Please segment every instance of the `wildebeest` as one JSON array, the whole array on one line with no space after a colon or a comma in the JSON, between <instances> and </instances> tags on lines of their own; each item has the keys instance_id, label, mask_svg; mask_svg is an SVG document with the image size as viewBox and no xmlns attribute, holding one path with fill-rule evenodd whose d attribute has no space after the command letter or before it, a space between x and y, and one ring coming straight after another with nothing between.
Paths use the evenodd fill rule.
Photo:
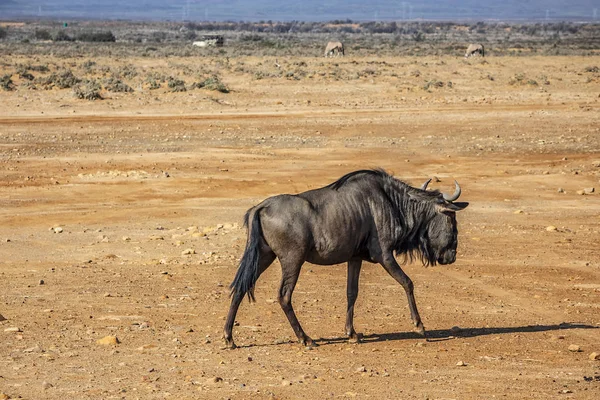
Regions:
<instances>
[{"instance_id":1,"label":"wildebeest","mask_svg":"<svg viewBox=\"0 0 600 400\"><path fill-rule=\"evenodd\" d=\"M481 44L470 44L467 49L465 54L465 58L467 58L477 54L481 55L482 57L485 56L484 46Z\"/></svg>"},{"instance_id":2,"label":"wildebeest","mask_svg":"<svg viewBox=\"0 0 600 400\"><path fill-rule=\"evenodd\" d=\"M344 47L342 43L338 41L331 41L327 43L324 56L326 57L331 56L333 57L334 53L337 52L338 57L341 53L341 56L344 56Z\"/></svg>"},{"instance_id":3,"label":"wildebeest","mask_svg":"<svg viewBox=\"0 0 600 400\"><path fill-rule=\"evenodd\" d=\"M410 260L418 257L424 265L447 264L455 262L458 233L455 213L467 205L451 203L460 196L461 188L455 180L455 193L451 195L426 190L430 179L420 188L414 188L379 169L353 171L325 187L308 191L295 195L284 194L270 197L246 212L245 221L248 231L246 246L235 277L230 287L232 299L224 330L224 337L227 347L236 348L232 336L232 329L239 306L245 295L253 301L255 282L277 257L281 263L282 275L278 296L279 302L300 342L309 347L315 343L302 329L291 304L292 294L304 261L324 266L347 262L347 313L345 329L351 342L359 341L353 325L354 306L358 293L358 280L363 260L378 263L403 287L407 295L412 321L422 335L425 331L415 301L412 282L399 266L395 256L403 255Z\"/></svg>"}]
</instances>

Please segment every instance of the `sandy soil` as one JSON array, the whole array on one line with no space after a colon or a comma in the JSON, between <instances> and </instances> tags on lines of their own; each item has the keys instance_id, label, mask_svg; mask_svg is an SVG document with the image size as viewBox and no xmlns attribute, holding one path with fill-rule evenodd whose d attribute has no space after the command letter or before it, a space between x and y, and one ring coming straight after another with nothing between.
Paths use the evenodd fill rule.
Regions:
<instances>
[{"instance_id":1,"label":"sandy soil","mask_svg":"<svg viewBox=\"0 0 600 400\"><path fill-rule=\"evenodd\" d=\"M302 62L322 73L299 80L280 78L255 79L235 67L222 74L232 92L228 94L198 90L182 93L142 90L129 94L105 94L105 100L91 102L75 99L70 90L0 92L0 315L0 392L6 398L45 399L245 399L252 398L491 399L597 399L600 395L600 361L589 358L592 352L600 353L600 88L598 74L585 72L584 66L600 64L600 58L554 57L488 58L487 62L442 58L290 59L286 65ZM417 303L432 341L426 341L413 332L404 291L379 265L364 265L354 323L365 339L358 345L347 343L344 335L346 267L305 265L293 298L299 321L320 346L312 350L301 348L275 298L281 269L276 262L257 282L257 304L242 303L235 328L236 350L222 350L222 328L229 304L228 290L246 241L242 221L245 210L268 196L320 187L355 169L382 167L415 186L436 175L434 187L451 192L456 178L470 207L459 214L459 255L455 265L426 268L412 263L404 268L415 284ZM245 66L274 65L275 59L240 58L230 62ZM509 80L520 73L539 80L537 85ZM421 87L433 77L453 87ZM120 344L97 343L106 336L116 336ZM141 68L153 60L125 60ZM359 73L355 80L337 78ZM577 194L588 187L594 193Z\"/></svg>"}]
</instances>

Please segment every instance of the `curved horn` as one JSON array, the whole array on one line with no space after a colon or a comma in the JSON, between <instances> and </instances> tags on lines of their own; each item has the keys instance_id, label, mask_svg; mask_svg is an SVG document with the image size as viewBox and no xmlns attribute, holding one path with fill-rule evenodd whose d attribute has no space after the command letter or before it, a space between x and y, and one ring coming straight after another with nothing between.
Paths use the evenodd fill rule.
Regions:
<instances>
[{"instance_id":1,"label":"curved horn","mask_svg":"<svg viewBox=\"0 0 600 400\"><path fill-rule=\"evenodd\" d=\"M428 185L431 181L433 179L429 178L426 182L425 181L421 187L421 190L426 190Z\"/></svg>"},{"instance_id":2,"label":"curved horn","mask_svg":"<svg viewBox=\"0 0 600 400\"><path fill-rule=\"evenodd\" d=\"M458 199L461 193L461 189L457 181L455 179L455 191L451 196L445 193L443 193L443 197L446 201L450 202L454 201Z\"/></svg>"}]
</instances>

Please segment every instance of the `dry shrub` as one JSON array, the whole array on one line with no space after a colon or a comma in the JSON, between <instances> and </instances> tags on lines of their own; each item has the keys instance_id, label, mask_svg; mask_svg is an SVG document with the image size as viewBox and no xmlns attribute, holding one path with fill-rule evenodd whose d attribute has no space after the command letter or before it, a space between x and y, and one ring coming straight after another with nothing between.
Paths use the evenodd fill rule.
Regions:
<instances>
[{"instance_id":1,"label":"dry shrub","mask_svg":"<svg viewBox=\"0 0 600 400\"><path fill-rule=\"evenodd\" d=\"M49 90L55 87L60 89L73 88L81 82L81 79L75 76L72 71L67 69L50 75L46 77L36 79L35 82L41 86L46 90Z\"/></svg>"},{"instance_id":2,"label":"dry shrub","mask_svg":"<svg viewBox=\"0 0 600 400\"><path fill-rule=\"evenodd\" d=\"M104 80L104 85L105 89L111 92L132 92L134 91L130 86L120 80L120 79L112 77L114 78L109 78Z\"/></svg>"},{"instance_id":3,"label":"dry shrub","mask_svg":"<svg viewBox=\"0 0 600 400\"><path fill-rule=\"evenodd\" d=\"M3 90L7 91L11 91L15 90L15 86L12 80L12 75L10 74L5 74L7 75L3 75L0 79L0 86Z\"/></svg>"},{"instance_id":4,"label":"dry shrub","mask_svg":"<svg viewBox=\"0 0 600 400\"><path fill-rule=\"evenodd\" d=\"M185 86L185 82L182 80L173 77L169 77L167 78L168 88L169 88L171 92L184 92L187 90Z\"/></svg>"},{"instance_id":5,"label":"dry shrub","mask_svg":"<svg viewBox=\"0 0 600 400\"><path fill-rule=\"evenodd\" d=\"M73 88L75 94L77 98L82 99L93 101L94 100L98 100L102 99L100 92L101 88L100 84L94 80L87 80L83 82L83 85L78 85Z\"/></svg>"},{"instance_id":6,"label":"dry shrub","mask_svg":"<svg viewBox=\"0 0 600 400\"><path fill-rule=\"evenodd\" d=\"M212 76L207 78L199 82L192 83L192 88L203 88L209 90L218 91L222 93L229 93L230 91L228 87L223 83L217 75Z\"/></svg>"}]
</instances>

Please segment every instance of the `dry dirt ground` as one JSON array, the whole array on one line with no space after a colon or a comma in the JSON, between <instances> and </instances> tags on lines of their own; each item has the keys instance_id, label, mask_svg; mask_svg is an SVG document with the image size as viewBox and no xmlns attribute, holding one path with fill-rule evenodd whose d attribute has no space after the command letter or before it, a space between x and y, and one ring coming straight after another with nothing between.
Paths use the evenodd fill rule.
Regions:
<instances>
[{"instance_id":1,"label":"dry dirt ground","mask_svg":"<svg viewBox=\"0 0 600 400\"><path fill-rule=\"evenodd\" d=\"M141 88L126 94L104 93L104 101L77 100L69 89L0 91L0 315L0 392L5 398L46 399L246 399L250 398L463 399L600 399L600 362L589 355L600 352L600 77L591 66L600 65L600 57L489 57L487 61L450 58L347 58L339 59L289 59L284 66L301 65L316 71L313 76L257 78L243 69L276 68L282 59L237 58L221 76L231 94L198 90L179 93ZM362 344L347 344L344 335L346 267L305 265L293 298L299 321L320 346L312 350L301 348L275 298L281 270L276 262L258 281L255 304L242 303L234 332L238 350L222 350L222 328L229 305L228 290L246 241L242 220L245 210L268 196L320 187L355 169L382 167L415 186L434 176L440 180L431 186L451 192L456 178L470 207L459 213L459 255L454 265L426 268L412 263L404 268L415 284L417 302L431 341L426 341L413 332L404 291L379 265L364 265L354 325L364 336ZM103 60L104 65L130 64L142 69L167 63L150 59ZM85 59L61 60L43 56L34 62L78 63ZM4 66L30 61L26 57L6 56ZM197 60L189 58L170 62L194 67ZM117 336L119 344L97 343L106 336ZM445 85L423 87L434 78ZM577 193L595 187L593 194Z\"/></svg>"}]
</instances>

